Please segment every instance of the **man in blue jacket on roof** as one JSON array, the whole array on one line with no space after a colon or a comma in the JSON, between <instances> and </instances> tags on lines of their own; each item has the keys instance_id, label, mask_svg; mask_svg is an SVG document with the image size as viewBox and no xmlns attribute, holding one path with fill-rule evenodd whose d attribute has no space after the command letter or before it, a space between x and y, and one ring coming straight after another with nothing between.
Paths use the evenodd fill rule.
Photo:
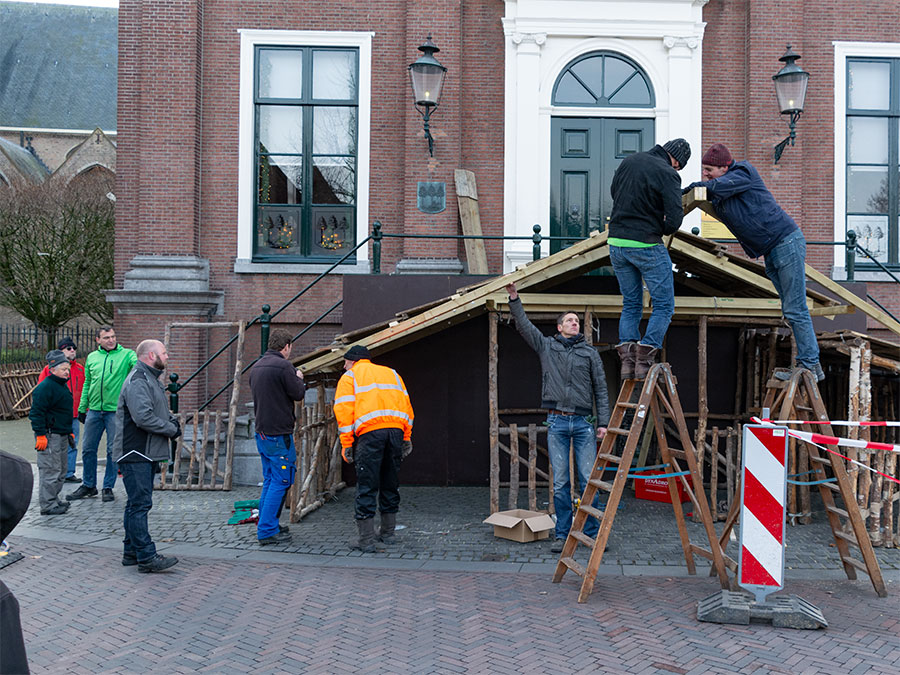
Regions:
<instances>
[{"instance_id":1,"label":"man in blue jacket on roof","mask_svg":"<svg viewBox=\"0 0 900 675\"><path fill-rule=\"evenodd\" d=\"M746 254L753 259L764 255L766 275L772 282L782 302L782 312L792 329L797 348L796 362L792 371L779 371L774 375L777 379L788 380L797 368L812 370L818 382L826 377L819 361L819 348L807 305L805 267L806 243L802 232L795 222L777 203L755 168L747 161L735 161L727 147L719 142L711 146L701 159L703 181L692 183L683 192L703 185L719 220L734 234Z\"/></svg>"}]
</instances>

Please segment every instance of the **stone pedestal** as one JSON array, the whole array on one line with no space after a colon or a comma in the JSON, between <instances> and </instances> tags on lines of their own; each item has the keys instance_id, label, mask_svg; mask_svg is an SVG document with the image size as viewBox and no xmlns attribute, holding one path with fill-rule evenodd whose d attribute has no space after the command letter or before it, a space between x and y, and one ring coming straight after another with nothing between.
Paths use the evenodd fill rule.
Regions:
<instances>
[{"instance_id":1,"label":"stone pedestal","mask_svg":"<svg viewBox=\"0 0 900 675\"><path fill-rule=\"evenodd\" d=\"M131 269L125 273L123 288L106 290L106 298L120 314L152 314L209 316L223 314L224 291L209 290L209 260L195 256L142 256L134 256L130 263Z\"/></svg>"},{"instance_id":2,"label":"stone pedestal","mask_svg":"<svg viewBox=\"0 0 900 675\"><path fill-rule=\"evenodd\" d=\"M465 271L462 262L457 258L404 258L397 263L396 270L396 274L427 274L448 275L461 274Z\"/></svg>"}]
</instances>

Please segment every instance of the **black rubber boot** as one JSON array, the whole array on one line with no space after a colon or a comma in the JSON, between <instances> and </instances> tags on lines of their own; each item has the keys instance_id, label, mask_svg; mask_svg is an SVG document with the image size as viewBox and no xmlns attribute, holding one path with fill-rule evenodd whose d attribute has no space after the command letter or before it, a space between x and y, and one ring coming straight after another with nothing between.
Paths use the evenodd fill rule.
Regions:
<instances>
[{"instance_id":1,"label":"black rubber boot","mask_svg":"<svg viewBox=\"0 0 900 675\"><path fill-rule=\"evenodd\" d=\"M382 513L379 535L379 540L386 545L391 545L397 543L397 538L395 534L396 522L396 513Z\"/></svg>"},{"instance_id":2,"label":"black rubber boot","mask_svg":"<svg viewBox=\"0 0 900 675\"><path fill-rule=\"evenodd\" d=\"M375 533L374 518L356 519L358 531L358 540L350 547L354 550L359 550L365 553L372 553L376 552L375 541Z\"/></svg>"}]
</instances>

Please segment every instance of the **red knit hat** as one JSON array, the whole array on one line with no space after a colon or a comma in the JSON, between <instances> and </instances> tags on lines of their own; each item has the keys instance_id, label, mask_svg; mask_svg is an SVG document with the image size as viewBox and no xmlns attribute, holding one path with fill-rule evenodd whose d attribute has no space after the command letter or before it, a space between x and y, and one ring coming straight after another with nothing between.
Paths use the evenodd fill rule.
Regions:
<instances>
[{"instance_id":1,"label":"red knit hat","mask_svg":"<svg viewBox=\"0 0 900 675\"><path fill-rule=\"evenodd\" d=\"M726 146L720 143L714 143L701 158L701 165L718 166L729 166L733 162L733 158L730 152Z\"/></svg>"}]
</instances>

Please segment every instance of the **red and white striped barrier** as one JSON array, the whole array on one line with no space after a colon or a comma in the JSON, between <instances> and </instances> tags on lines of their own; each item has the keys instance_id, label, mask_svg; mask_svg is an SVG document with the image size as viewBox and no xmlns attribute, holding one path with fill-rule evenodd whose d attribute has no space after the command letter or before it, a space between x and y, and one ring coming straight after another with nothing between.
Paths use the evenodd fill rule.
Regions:
<instances>
[{"instance_id":1,"label":"red and white striped barrier","mask_svg":"<svg viewBox=\"0 0 900 675\"><path fill-rule=\"evenodd\" d=\"M860 439L849 439L808 432L789 430L790 436L812 443L828 445L833 445L867 450L896 452L900 453L900 445L882 443L867 441ZM750 418L757 424L771 425L780 424L779 422L761 419L757 417ZM822 422L833 424L832 422Z\"/></svg>"},{"instance_id":2,"label":"red and white striped barrier","mask_svg":"<svg viewBox=\"0 0 900 675\"><path fill-rule=\"evenodd\" d=\"M755 594L757 602L764 602L765 596L783 587L784 571L784 541L787 474L787 429L764 425L745 425L743 432L743 455L740 527L740 558L738 580L739 585Z\"/></svg>"},{"instance_id":3,"label":"red and white striped barrier","mask_svg":"<svg viewBox=\"0 0 900 675\"><path fill-rule=\"evenodd\" d=\"M877 427L900 427L900 421L858 421L836 420L828 420L827 423L833 426L854 426ZM814 420L764 420L777 425L798 424L815 425L824 423Z\"/></svg>"}]
</instances>

